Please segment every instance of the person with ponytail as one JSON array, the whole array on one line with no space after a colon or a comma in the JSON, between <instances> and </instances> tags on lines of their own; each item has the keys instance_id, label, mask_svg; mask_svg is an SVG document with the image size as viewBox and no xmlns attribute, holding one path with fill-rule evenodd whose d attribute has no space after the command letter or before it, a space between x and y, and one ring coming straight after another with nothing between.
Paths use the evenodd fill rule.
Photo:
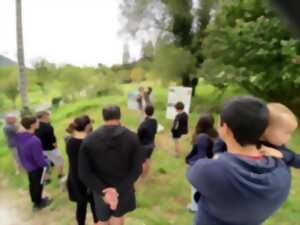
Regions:
<instances>
[{"instance_id":1,"label":"person with ponytail","mask_svg":"<svg viewBox=\"0 0 300 225\"><path fill-rule=\"evenodd\" d=\"M193 134L192 141L193 146L191 152L187 155L186 159L186 163L190 166L194 165L197 160L205 158L212 158L213 156L213 150L212 152L214 138L217 138L218 134L215 128L214 127L214 120L213 116L209 113L205 113L200 116L200 117L197 123L195 130ZM188 209L193 212L197 211L197 201L199 200L200 196L199 191L198 193L194 187L192 187L192 200L191 204L188 205Z\"/></svg>"},{"instance_id":2,"label":"person with ponytail","mask_svg":"<svg viewBox=\"0 0 300 225\"><path fill-rule=\"evenodd\" d=\"M82 142L91 131L92 129L92 123L91 119L87 116L82 116L74 119L74 120L69 126L66 130L70 135L66 141L66 149L69 161L69 172L67 180L67 186L69 197L71 201L76 202L77 206L76 211L76 217L78 225L85 225L86 215L88 202L90 204L94 221L94 223L97 223L97 218L95 212L94 202L91 194L85 185L79 180L78 170L79 152Z\"/></svg>"}]
</instances>

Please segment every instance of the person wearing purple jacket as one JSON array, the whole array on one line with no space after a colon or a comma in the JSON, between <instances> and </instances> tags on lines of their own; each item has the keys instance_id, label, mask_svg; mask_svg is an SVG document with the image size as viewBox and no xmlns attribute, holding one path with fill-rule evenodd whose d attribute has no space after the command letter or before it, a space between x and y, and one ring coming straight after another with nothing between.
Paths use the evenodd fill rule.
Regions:
<instances>
[{"instance_id":1,"label":"person wearing purple jacket","mask_svg":"<svg viewBox=\"0 0 300 225\"><path fill-rule=\"evenodd\" d=\"M42 152L43 151L41 143L38 137L34 133L39 125L37 119L34 117L26 117L21 120L21 124L26 131L17 134L16 138L16 142L17 148L21 163L23 167L26 171L28 175L30 196L33 204L33 210L36 211L46 207L51 204L52 200L48 198L42 198L43 186L42 178L43 172L43 168L48 166L48 163Z\"/></svg>"}]
</instances>

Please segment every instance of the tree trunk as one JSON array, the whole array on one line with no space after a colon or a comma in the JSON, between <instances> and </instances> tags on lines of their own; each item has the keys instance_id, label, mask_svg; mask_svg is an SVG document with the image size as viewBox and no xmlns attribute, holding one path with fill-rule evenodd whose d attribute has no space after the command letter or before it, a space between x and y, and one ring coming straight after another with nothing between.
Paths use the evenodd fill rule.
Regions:
<instances>
[{"instance_id":1,"label":"tree trunk","mask_svg":"<svg viewBox=\"0 0 300 225\"><path fill-rule=\"evenodd\" d=\"M23 36L22 17L22 0L16 0L16 19L17 39L17 53L18 57L19 77L19 88L21 99L21 105L22 109L28 107L27 87L27 82L25 72L24 55L23 40Z\"/></svg>"},{"instance_id":2,"label":"tree trunk","mask_svg":"<svg viewBox=\"0 0 300 225\"><path fill-rule=\"evenodd\" d=\"M182 86L185 87L191 87L192 89L192 97L196 96L196 88L198 84L198 80L197 78L189 79L191 78L187 75L183 75L182 80Z\"/></svg>"}]
</instances>

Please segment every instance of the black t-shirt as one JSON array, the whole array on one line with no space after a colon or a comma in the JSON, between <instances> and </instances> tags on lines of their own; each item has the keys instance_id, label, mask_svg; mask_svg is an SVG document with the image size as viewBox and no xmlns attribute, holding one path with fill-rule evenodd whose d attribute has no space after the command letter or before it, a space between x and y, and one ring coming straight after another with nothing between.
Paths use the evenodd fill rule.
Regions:
<instances>
[{"instance_id":1,"label":"black t-shirt","mask_svg":"<svg viewBox=\"0 0 300 225\"><path fill-rule=\"evenodd\" d=\"M173 138L179 138L183 135L188 133L188 116L186 112L184 112L177 114L177 116L175 118L171 132L172 132Z\"/></svg>"},{"instance_id":2,"label":"black t-shirt","mask_svg":"<svg viewBox=\"0 0 300 225\"><path fill-rule=\"evenodd\" d=\"M66 144L66 149L69 161L69 172L68 176L67 185L70 200L78 202L82 202L87 200L87 198L88 194L87 189L84 184L80 181L78 173L78 165L79 151L83 140L71 137L70 137Z\"/></svg>"},{"instance_id":3,"label":"black t-shirt","mask_svg":"<svg viewBox=\"0 0 300 225\"><path fill-rule=\"evenodd\" d=\"M157 132L157 123L156 119L148 117L140 124L140 125L138 129L138 136L141 144L143 145L147 145L154 144L155 140L155 136Z\"/></svg>"},{"instance_id":4,"label":"black t-shirt","mask_svg":"<svg viewBox=\"0 0 300 225\"><path fill-rule=\"evenodd\" d=\"M41 123L40 124L39 128L38 128L35 133L37 137L38 136L41 141L42 145L44 151L50 151L55 149L56 148L54 144L56 143L56 138L54 132L54 130L50 123L39 122Z\"/></svg>"}]
</instances>

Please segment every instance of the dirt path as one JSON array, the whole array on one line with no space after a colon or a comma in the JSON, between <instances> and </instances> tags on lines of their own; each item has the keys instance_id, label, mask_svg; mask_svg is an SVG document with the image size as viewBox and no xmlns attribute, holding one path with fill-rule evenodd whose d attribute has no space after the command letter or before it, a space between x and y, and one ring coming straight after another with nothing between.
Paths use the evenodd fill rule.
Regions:
<instances>
[{"instance_id":1,"label":"dirt path","mask_svg":"<svg viewBox=\"0 0 300 225\"><path fill-rule=\"evenodd\" d=\"M41 225L45 224L50 225L58 225L57 221L53 221L53 219L51 218L62 218L61 215L58 217L60 210L50 212L49 209L45 209L36 214L32 212L31 204L29 202L27 190L24 189L12 190L8 187L8 183L6 179L3 175L0 175L0 225Z\"/></svg>"},{"instance_id":2,"label":"dirt path","mask_svg":"<svg viewBox=\"0 0 300 225\"><path fill-rule=\"evenodd\" d=\"M10 189L6 178L0 172L0 225L75 225L76 223L75 218L74 220L73 210L65 206L72 204L68 201L65 201L59 206L50 207L41 211L34 213L32 211L31 205L29 202L29 196L26 189L12 190ZM133 225L146 225L143 221L133 218L127 218L126 224ZM87 224L92 225L92 219L90 213L88 215ZM59 201L56 195L53 200ZM61 193L59 194L62 196L65 194Z\"/></svg>"}]
</instances>

